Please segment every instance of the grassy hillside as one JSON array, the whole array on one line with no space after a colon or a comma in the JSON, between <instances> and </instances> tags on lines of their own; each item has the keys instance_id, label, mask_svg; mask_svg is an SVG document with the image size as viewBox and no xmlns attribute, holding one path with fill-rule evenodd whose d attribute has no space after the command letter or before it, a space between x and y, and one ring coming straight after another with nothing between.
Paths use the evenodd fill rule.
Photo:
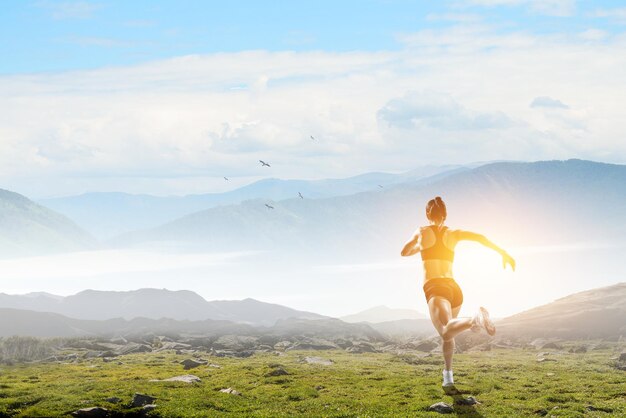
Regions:
<instances>
[{"instance_id":1,"label":"grassy hillside","mask_svg":"<svg viewBox=\"0 0 626 418\"><path fill-rule=\"evenodd\" d=\"M244 359L206 357L210 363L185 372L180 362L189 356L168 351L159 353L127 355L106 363L101 359L80 358L74 361L39 364L3 365L0 370L0 417L60 417L75 409L96 406L105 407L118 416L130 416L135 410L127 407L136 392L154 396L156 407L148 416L177 417L408 417L435 417L440 415L426 410L430 405L442 401L454 405L456 416L473 417L552 416L561 417L617 417L626 414L624 372L614 368L618 345L581 354L553 352L549 355L557 361L537 362L537 352L525 350L494 350L487 352L461 354L456 357L455 376L457 388L463 394L447 395L441 388L441 355L395 354L351 354L336 351L324 352L291 351L278 356L274 354L260 354ZM201 378L200 383L150 382L189 373ZM475 397L481 405L465 406L454 403L469 396ZM311 356L332 360L331 364L308 364L305 359ZM241 396L219 392L226 387L240 392ZM118 404L106 400L111 397L120 398Z\"/></svg>"}]
</instances>

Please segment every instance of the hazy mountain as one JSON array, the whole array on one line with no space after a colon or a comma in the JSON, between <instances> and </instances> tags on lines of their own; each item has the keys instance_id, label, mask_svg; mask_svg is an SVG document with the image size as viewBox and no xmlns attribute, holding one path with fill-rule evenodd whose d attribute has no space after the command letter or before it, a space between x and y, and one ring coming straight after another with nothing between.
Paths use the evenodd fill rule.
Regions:
<instances>
[{"instance_id":1,"label":"hazy mountain","mask_svg":"<svg viewBox=\"0 0 626 418\"><path fill-rule=\"evenodd\" d=\"M240 301L208 301L192 291L172 291L164 289L141 289L133 291L106 291L86 290L71 296L64 297L42 293L19 295L0 294L0 308L9 308L61 314L73 318L87 320L103 320L115 318L131 319L140 317L154 319L167 318L177 320L227 320L235 322L270 326L280 319L295 318L318 319L325 317L317 314L296 310L280 305L261 302L253 299L247 299Z\"/></svg>"},{"instance_id":2,"label":"hazy mountain","mask_svg":"<svg viewBox=\"0 0 626 418\"><path fill-rule=\"evenodd\" d=\"M136 318L129 320L120 318L105 320L88 320L76 319L54 313L4 308L0 308L0 315L3 319L0 323L0 337L4 337L16 335L42 337L113 336L136 336L193 334L197 336L204 336L214 338L220 336L229 336L236 341L237 336L268 336L276 342L289 338L353 339L357 340L370 339L384 339L381 334L365 324L348 324L336 319L309 319L295 318L283 319L271 326L250 325L221 320L190 321L186 320Z\"/></svg>"},{"instance_id":3,"label":"hazy mountain","mask_svg":"<svg viewBox=\"0 0 626 418\"><path fill-rule=\"evenodd\" d=\"M199 333L211 335L238 334L242 335L255 333L254 328L248 325L235 323L230 321L209 320L199 321L180 321L169 319L159 319L137 318L129 320L119 318L107 320L84 320L66 317L60 314L54 313L4 308L0 308L0 314L3 318L0 322L0 338L14 335L42 337L110 336L159 333L163 335L183 333Z\"/></svg>"},{"instance_id":4,"label":"hazy mountain","mask_svg":"<svg viewBox=\"0 0 626 418\"><path fill-rule=\"evenodd\" d=\"M409 319L421 319L426 318L426 315L414 310L408 309L393 309L383 305L375 307L357 313L340 317L341 321L352 323L364 322L373 323L380 323L389 321L393 321Z\"/></svg>"},{"instance_id":5,"label":"hazy mountain","mask_svg":"<svg viewBox=\"0 0 626 418\"><path fill-rule=\"evenodd\" d=\"M46 199L41 199L40 203L69 217L86 230L98 237L107 238L132 230L152 228L194 212L221 205L237 204L246 200L262 198L272 200L280 200L299 197L300 192L307 199L314 199L345 195L371 190L380 190L380 186L387 187L395 184L414 181L427 177L465 170L467 166L446 165L448 166L424 166L405 173L395 174L374 172L343 179L307 180L283 180L271 178L258 181L251 184L228 192L178 196L161 197L142 194L113 193L86 193L81 195Z\"/></svg>"},{"instance_id":6,"label":"hazy mountain","mask_svg":"<svg viewBox=\"0 0 626 418\"><path fill-rule=\"evenodd\" d=\"M541 337L558 337L568 339L595 338L606 338L626 336L626 283L620 283L615 285L585 291L567 296L545 305L534 308L498 321L498 333L502 335L514 334L518 336Z\"/></svg>"},{"instance_id":7,"label":"hazy mountain","mask_svg":"<svg viewBox=\"0 0 626 418\"><path fill-rule=\"evenodd\" d=\"M154 229L126 234L113 241L118 244L138 244L154 241L187 242L210 250L229 251L279 249L293 254L302 253L309 257L356 255L361 259L368 256L397 256L398 247L424 218L425 203L436 195L442 196L448 204L448 224L501 236L505 230L510 245L547 245L575 240L600 240L623 239L626 235L626 166L576 160L528 163L494 163L452 174L389 187L375 191L322 199L291 199L271 203L274 209L266 208L267 200L250 200L237 205L218 207L192 214Z\"/></svg>"},{"instance_id":8,"label":"hazy mountain","mask_svg":"<svg viewBox=\"0 0 626 418\"><path fill-rule=\"evenodd\" d=\"M89 249L95 245L94 239L66 217L31 201L22 195L9 191L0 189L0 253L2 257L31 255Z\"/></svg>"}]
</instances>

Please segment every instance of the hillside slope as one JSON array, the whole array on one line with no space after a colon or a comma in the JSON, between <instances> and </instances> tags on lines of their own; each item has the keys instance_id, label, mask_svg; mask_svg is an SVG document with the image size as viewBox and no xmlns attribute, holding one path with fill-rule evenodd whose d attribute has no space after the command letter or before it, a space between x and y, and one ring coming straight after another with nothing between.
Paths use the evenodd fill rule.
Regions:
<instances>
[{"instance_id":1,"label":"hillside slope","mask_svg":"<svg viewBox=\"0 0 626 418\"><path fill-rule=\"evenodd\" d=\"M531 309L503 319L498 322L498 333L502 335L510 335L536 337L555 337L569 339L594 338L617 338L621 336L626 336L626 283L621 283L614 285L581 292L561 298L551 303Z\"/></svg>"},{"instance_id":2,"label":"hillside slope","mask_svg":"<svg viewBox=\"0 0 626 418\"><path fill-rule=\"evenodd\" d=\"M94 239L70 220L64 216L42 206L17 193L0 189L0 257L21 256L81 250L93 248L96 244Z\"/></svg>"}]
</instances>

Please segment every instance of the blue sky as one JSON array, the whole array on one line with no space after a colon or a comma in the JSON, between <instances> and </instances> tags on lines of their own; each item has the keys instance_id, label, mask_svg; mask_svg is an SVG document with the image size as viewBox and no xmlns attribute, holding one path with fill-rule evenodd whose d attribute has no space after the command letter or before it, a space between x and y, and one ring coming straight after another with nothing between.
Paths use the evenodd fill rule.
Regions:
<instances>
[{"instance_id":1,"label":"blue sky","mask_svg":"<svg viewBox=\"0 0 626 418\"><path fill-rule=\"evenodd\" d=\"M423 165L456 164L496 160L536 160L578 158L620 163L626 162L623 109L626 83L626 7L615 1L538 0L364 1L277 1L265 2L36 0L4 2L0 21L0 186L36 198L100 191L177 195L225 191L267 176L304 179L345 177L372 171L403 172ZM273 163L271 174L257 166L259 158Z\"/></svg>"},{"instance_id":2,"label":"blue sky","mask_svg":"<svg viewBox=\"0 0 626 418\"><path fill-rule=\"evenodd\" d=\"M538 33L576 33L592 27L612 33L622 31L625 18L602 18L602 12L625 6L621 1L572 1L568 0L534 1L512 0L445 1L368 0L354 1L212 1L192 0L170 1L106 1L38 0L4 2L0 19L0 55L6 58L0 61L0 73L9 74L119 66L183 55L262 49L272 51L291 50L360 51L392 50L402 48L398 34L452 25L455 19L477 19L498 25L500 31L523 30Z\"/></svg>"}]
</instances>

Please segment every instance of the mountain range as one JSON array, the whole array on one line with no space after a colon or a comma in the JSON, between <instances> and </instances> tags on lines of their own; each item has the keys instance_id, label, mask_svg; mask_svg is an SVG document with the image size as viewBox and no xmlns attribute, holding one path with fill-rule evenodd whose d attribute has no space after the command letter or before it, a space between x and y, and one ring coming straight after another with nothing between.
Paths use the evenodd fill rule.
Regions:
<instances>
[{"instance_id":1,"label":"mountain range","mask_svg":"<svg viewBox=\"0 0 626 418\"><path fill-rule=\"evenodd\" d=\"M68 218L34 202L17 193L0 189L0 257L4 258L36 254L57 253L95 248L97 244L95 239Z\"/></svg>"},{"instance_id":2,"label":"mountain range","mask_svg":"<svg viewBox=\"0 0 626 418\"><path fill-rule=\"evenodd\" d=\"M334 256L354 254L353 248L359 248L359 257L397 255L399 245L423 218L425 202L437 195L442 196L448 205L448 224L478 230L489 236L506 236L509 245L552 245L579 239L622 240L626 235L626 166L576 160L528 163L495 163L443 176L437 176L357 194L316 199L289 199L280 201L248 200L236 205L221 206L194 213L156 228L125 234L112 241L114 245L144 245L151 242L174 242L191 244L207 250L278 250L299 253ZM274 209L265 207L268 202Z\"/></svg>"},{"instance_id":3,"label":"mountain range","mask_svg":"<svg viewBox=\"0 0 626 418\"><path fill-rule=\"evenodd\" d=\"M22 295L9 295L0 293L0 308L6 308L53 313L80 320L106 320L120 318L129 320L137 318L160 319L164 318L181 321L224 320L240 323L268 326L274 325L277 320L289 318L320 319L325 317L314 313L300 311L276 304L266 303L251 299L228 301L208 301L194 292L185 290L173 291L162 289L151 289L147 288L130 291L106 291L86 290L70 296L64 297L41 292Z\"/></svg>"},{"instance_id":4,"label":"mountain range","mask_svg":"<svg viewBox=\"0 0 626 418\"><path fill-rule=\"evenodd\" d=\"M374 335L381 337L433 336L434 332L429 319L398 319L384 322L350 323L316 314L252 300L208 302L193 292L185 291L176 292L154 289L142 289L132 292L100 292L88 291L66 298L57 297L57 312L42 312L43 306L36 305L39 298L56 299L47 294L13 296L0 295L0 336L25 335L45 337L58 336L150 334L174 334L189 333L203 335L256 335L260 332L278 335L306 335L318 338L347 338L351 336ZM616 341L626 335L626 282L569 295L549 303L497 321L498 337L528 339L535 338L589 339L603 338ZM205 305L210 316L218 315L229 320L206 317L200 320L178 319L190 315L202 316L198 308ZM76 307L85 307L92 300L96 306L81 313ZM195 305L190 310L178 312L189 301ZM74 319L58 312L73 312ZM74 301L64 306L63 301L69 298ZM132 314L131 306L137 308ZM83 302L74 303L78 298ZM145 312L152 316L144 317Z\"/></svg>"},{"instance_id":5,"label":"mountain range","mask_svg":"<svg viewBox=\"0 0 626 418\"><path fill-rule=\"evenodd\" d=\"M347 178L315 180L286 180L271 178L264 179L228 192L165 197L142 194L132 194L116 192L96 192L64 197L41 199L39 203L72 219L81 227L98 238L107 239L123 233L135 230L153 228L192 213L218 206L235 205L247 200L262 199L277 201L292 198L299 198L299 192L306 199L315 199L349 195L361 192L377 190L397 184L418 181L428 177L445 175L466 170L479 164L468 165L424 166L399 174L372 172Z\"/></svg>"}]
</instances>

